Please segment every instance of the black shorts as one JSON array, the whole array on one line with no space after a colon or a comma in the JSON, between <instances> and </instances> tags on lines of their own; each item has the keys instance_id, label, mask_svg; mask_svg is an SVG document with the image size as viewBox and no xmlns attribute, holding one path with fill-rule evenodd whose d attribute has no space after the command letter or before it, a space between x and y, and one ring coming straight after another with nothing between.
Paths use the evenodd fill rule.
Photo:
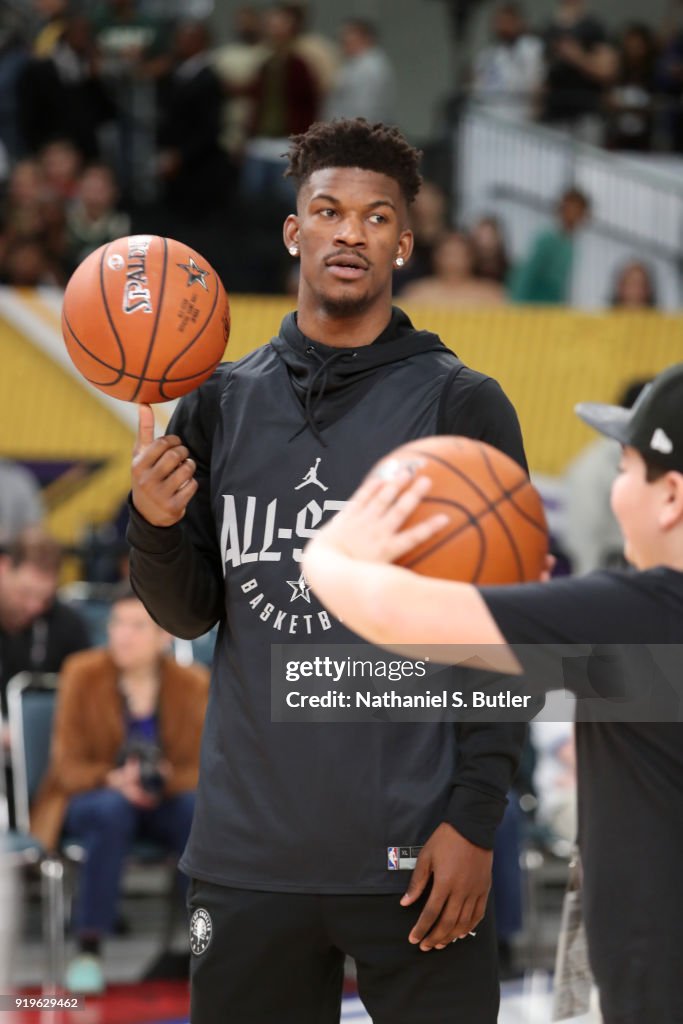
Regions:
<instances>
[{"instance_id":1,"label":"black shorts","mask_svg":"<svg viewBox=\"0 0 683 1024\"><path fill-rule=\"evenodd\" d=\"M424 954L406 938L422 910L423 900L411 908L400 907L400 894L332 896L238 890L193 879L187 898L191 916L191 1024L339 1024L345 954L356 961L359 993L374 1024L496 1024L499 996L496 938L491 905L475 935Z\"/></svg>"}]
</instances>

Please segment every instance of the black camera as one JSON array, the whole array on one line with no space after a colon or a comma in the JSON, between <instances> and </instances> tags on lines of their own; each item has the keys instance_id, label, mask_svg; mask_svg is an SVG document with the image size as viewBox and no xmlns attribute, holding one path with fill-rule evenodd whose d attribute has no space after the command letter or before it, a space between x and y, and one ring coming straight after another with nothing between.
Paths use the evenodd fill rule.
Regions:
<instances>
[{"instance_id":1,"label":"black camera","mask_svg":"<svg viewBox=\"0 0 683 1024\"><path fill-rule=\"evenodd\" d=\"M152 796L161 796L164 788L165 780L160 768L160 763L162 759L162 753L158 745L137 739L126 745L123 761L134 758L139 762L140 785L143 790Z\"/></svg>"}]
</instances>

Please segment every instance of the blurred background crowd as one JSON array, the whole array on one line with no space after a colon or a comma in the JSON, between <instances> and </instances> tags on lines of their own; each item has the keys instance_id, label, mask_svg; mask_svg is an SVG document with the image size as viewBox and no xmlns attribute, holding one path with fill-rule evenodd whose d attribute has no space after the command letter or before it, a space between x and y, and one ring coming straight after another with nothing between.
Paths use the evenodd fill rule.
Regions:
<instances>
[{"instance_id":1,"label":"blurred background crowd","mask_svg":"<svg viewBox=\"0 0 683 1024\"><path fill-rule=\"evenodd\" d=\"M320 119L359 116L398 124L422 150L425 182L412 211L414 257L394 278L398 302L431 310L496 310L508 305L674 312L682 306L683 226L683 5L678 2L632 21L619 16L620 4L585 0L548 0L528 11L521 3L457 0L445 4L453 46L450 71L423 112L421 132L401 102L429 51L385 42L386 19L335 13L335 31L320 28L314 3L229 6L229 24L209 0L167 3L156 0L0 0L0 284L18 289L65 285L74 268L101 244L130 233L154 233L184 239L213 264L230 294L295 295L296 270L281 241L281 226L295 199L282 171L288 137ZM12 769L20 755L13 751L7 685L20 672L58 673L67 657L96 644L105 645L99 661L87 653L67 662L50 772L111 788L111 807L71 806L66 823L101 871L84 871L73 916L80 929L73 986L96 992L105 976L93 969L102 936L116 927L118 882L131 844L119 840L126 827L124 800L159 811L149 838L175 855L183 844L196 774L197 737L186 747L157 731L158 683L150 667L162 656L168 692L177 684L169 652L186 665L210 661L211 637L192 650L158 631L134 595L117 589L126 578L125 501L105 523L88 524L66 553L77 558L79 581L59 590L64 548L50 537L39 485L29 468L11 459L11 438L0 442L0 685L8 775L8 821L18 827ZM533 728L527 762L501 834L497 890L501 963L515 974L512 952L525 906L519 852L532 846L562 860L570 849L575 829L572 733L568 723ZM561 570L581 572L620 561L620 542L607 497L616 466L613 449L597 441L569 465L565 530L554 540ZM149 789L125 765L141 762L140 746L120 757L121 735L103 736L104 759L78 747L72 711L81 701L80 676L96 674L103 688L83 721L94 722L112 672L126 679L144 751L157 750ZM205 700L204 670L186 668L186 679ZM644 381L634 379L620 401L630 406ZM65 823L61 817L45 833L53 843ZM44 803L46 790L30 794Z\"/></svg>"},{"instance_id":2,"label":"blurred background crowd","mask_svg":"<svg viewBox=\"0 0 683 1024\"><path fill-rule=\"evenodd\" d=\"M145 0L105 0L101 4L70 0L3 1L0 10L0 280L13 285L64 284L79 261L104 242L133 230L187 238L217 267L230 291L280 294L296 286L278 240L282 216L291 207L292 193L281 174L286 138L317 120L356 115L401 124L399 88L415 71L384 48L381 25L364 18L341 18L335 36L315 30L313 14L303 2L232 10L232 39L218 39L209 20L190 19L193 4L180 5L177 18L167 16L174 5ZM416 141L424 147L427 185L414 212L418 256L397 280L397 290L424 301L474 305L510 302L565 302L570 292L572 234L591 218L591 196L554 197L559 207L555 236L511 248L508 226L499 216L471 221L454 176L449 141L464 112L473 108L516 123L542 125L608 150L642 154L683 153L683 20L678 9L663 23L630 22L608 31L595 4L582 0L555 0L535 25L515 1L486 6L489 42L471 48L424 117L425 129ZM646 250L625 261L603 285L603 305L650 307L658 304L657 280ZM540 268L552 256L552 281L539 280ZM453 4L461 21L474 2ZM431 282L413 293L412 282L424 276Z\"/></svg>"}]
</instances>

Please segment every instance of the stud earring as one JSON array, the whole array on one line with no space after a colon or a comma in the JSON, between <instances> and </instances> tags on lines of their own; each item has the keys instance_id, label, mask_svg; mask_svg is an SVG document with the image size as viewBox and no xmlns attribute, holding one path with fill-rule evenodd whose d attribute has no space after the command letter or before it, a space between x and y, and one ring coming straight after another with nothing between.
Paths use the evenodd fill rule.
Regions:
<instances>
[{"instance_id":1,"label":"stud earring","mask_svg":"<svg viewBox=\"0 0 683 1024\"><path fill-rule=\"evenodd\" d=\"M299 252L299 250L297 246L293 245L288 247L288 251L291 256L294 257L298 256Z\"/></svg>"},{"instance_id":2,"label":"stud earring","mask_svg":"<svg viewBox=\"0 0 683 1024\"><path fill-rule=\"evenodd\" d=\"M395 261L395 266L399 268L403 267L405 262L403 257L399 256L398 256Z\"/></svg>"}]
</instances>

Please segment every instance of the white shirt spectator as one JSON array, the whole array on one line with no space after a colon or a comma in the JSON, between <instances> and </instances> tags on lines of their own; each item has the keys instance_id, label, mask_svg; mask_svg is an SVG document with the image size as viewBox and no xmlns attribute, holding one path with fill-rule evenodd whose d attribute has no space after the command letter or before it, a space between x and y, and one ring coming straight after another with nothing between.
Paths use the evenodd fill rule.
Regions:
<instances>
[{"instance_id":1,"label":"white shirt spectator","mask_svg":"<svg viewBox=\"0 0 683 1024\"><path fill-rule=\"evenodd\" d=\"M381 121L390 125L396 122L396 77L386 53L377 45L373 26L361 19L349 19L341 28L341 44L345 59L334 85L328 97L325 109L325 119L365 117L370 123Z\"/></svg>"},{"instance_id":2,"label":"white shirt spectator","mask_svg":"<svg viewBox=\"0 0 683 1024\"><path fill-rule=\"evenodd\" d=\"M530 120L533 116L534 96L543 78L543 44L539 39L530 35L523 35L511 43L496 42L484 48L476 57L471 93L474 100L500 116L516 120Z\"/></svg>"}]
</instances>

